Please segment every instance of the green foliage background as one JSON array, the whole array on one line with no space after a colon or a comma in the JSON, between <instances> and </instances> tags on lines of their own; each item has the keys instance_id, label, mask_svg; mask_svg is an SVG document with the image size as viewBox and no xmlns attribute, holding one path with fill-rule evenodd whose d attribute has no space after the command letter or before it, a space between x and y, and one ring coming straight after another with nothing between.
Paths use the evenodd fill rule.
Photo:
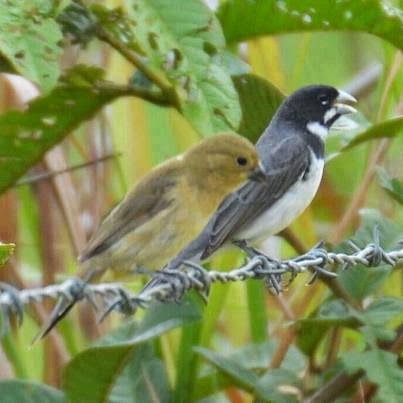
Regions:
<instances>
[{"instance_id":1,"label":"green foliage background","mask_svg":"<svg viewBox=\"0 0 403 403\"><path fill-rule=\"evenodd\" d=\"M379 227L382 246L391 250L403 237L402 180L403 112L403 24L402 1L372 0L317 1L309 0L226 0L213 12L202 0L110 0L100 1L0 0L0 69L5 72L18 74L34 82L42 94L22 110L9 110L20 104L28 87L11 87L9 78L2 77L0 115L0 223L0 279L21 288L50 284L73 275L77 268L75 257L105 212L124 196L125 191L154 165L182 151L201 138L228 129L256 141L285 95L309 83L326 83L349 90L359 98L357 128L330 136L326 147L329 158L321 188L311 207L291 226L292 234L266 243L267 252L284 258L294 256L324 238L336 251L351 251L343 240L351 236L360 247L372 241L373 227ZM316 282L307 288L301 274L282 296L273 296L257 281L213 286L207 306L190 294L181 304L156 305L123 323L117 316L98 326L87 309L76 310L45 341L28 348L46 315L42 305L28 310L22 327L13 325L0 341L0 402L227 402L362 401L399 402L403 394L401 264L394 269L384 265L372 268L358 267L340 272L335 284ZM211 262L211 267L227 269L241 264L244 258L231 250ZM41 175L68 168L66 173L39 180ZM84 169L68 169L84 162ZM142 279L131 284L138 290Z\"/></svg>"}]
</instances>

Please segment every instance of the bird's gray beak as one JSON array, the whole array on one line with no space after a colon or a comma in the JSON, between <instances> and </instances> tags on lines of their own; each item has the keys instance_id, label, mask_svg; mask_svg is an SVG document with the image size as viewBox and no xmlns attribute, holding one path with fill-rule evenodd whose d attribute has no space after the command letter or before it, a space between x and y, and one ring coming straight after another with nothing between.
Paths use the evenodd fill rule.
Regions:
<instances>
[{"instance_id":1,"label":"bird's gray beak","mask_svg":"<svg viewBox=\"0 0 403 403\"><path fill-rule=\"evenodd\" d=\"M350 103L355 103L357 102L356 98L346 92L342 91L343 90L338 90L339 94L335 101L334 105L333 106L336 110L337 114L342 115L354 113L358 112L355 108L350 105L347 104Z\"/></svg>"},{"instance_id":2,"label":"bird's gray beak","mask_svg":"<svg viewBox=\"0 0 403 403\"><path fill-rule=\"evenodd\" d=\"M347 103L356 103L357 101L355 98L346 92L338 89L338 95L334 102L332 106L325 114L324 118L324 122L327 127L330 127L340 116L348 114L356 113L357 110Z\"/></svg>"},{"instance_id":3,"label":"bird's gray beak","mask_svg":"<svg viewBox=\"0 0 403 403\"><path fill-rule=\"evenodd\" d=\"M248 178L253 181L258 182L265 182L266 180L266 173L263 165L260 160L259 163L257 167L249 174Z\"/></svg>"}]
</instances>

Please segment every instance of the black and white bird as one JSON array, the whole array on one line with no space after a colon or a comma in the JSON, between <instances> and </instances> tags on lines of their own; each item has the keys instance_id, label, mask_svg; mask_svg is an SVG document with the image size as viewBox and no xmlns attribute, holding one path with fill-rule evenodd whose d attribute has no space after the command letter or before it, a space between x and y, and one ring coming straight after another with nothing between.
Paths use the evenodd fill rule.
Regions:
<instances>
[{"instance_id":1,"label":"black and white bird","mask_svg":"<svg viewBox=\"0 0 403 403\"><path fill-rule=\"evenodd\" d=\"M356 102L355 98L342 91L326 85L312 85L301 88L285 99L256 144L257 151L264 167L265 177L263 181L248 181L236 191L227 196L218 208L200 235L179 253L177 257L169 263L165 270L170 271L178 268L186 260L200 261L206 259L225 244L243 241L254 245L283 230L305 210L313 199L319 187L324 169L325 141L331 127L341 116L357 111L347 103ZM160 279L156 277L148 283L147 288L159 283Z\"/></svg>"}]
</instances>

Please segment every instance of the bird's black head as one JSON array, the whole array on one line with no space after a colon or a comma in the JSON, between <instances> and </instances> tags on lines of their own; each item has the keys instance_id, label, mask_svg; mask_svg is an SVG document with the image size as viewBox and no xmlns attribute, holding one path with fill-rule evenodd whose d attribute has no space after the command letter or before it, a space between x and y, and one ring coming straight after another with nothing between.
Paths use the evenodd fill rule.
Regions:
<instances>
[{"instance_id":1,"label":"bird's black head","mask_svg":"<svg viewBox=\"0 0 403 403\"><path fill-rule=\"evenodd\" d=\"M344 92L327 85L312 85L303 87L296 91L287 98L280 107L276 116L278 124L282 121L288 125L292 125L298 129L304 130L306 129L322 138L326 136L328 130L337 119L342 115L355 112L355 109L343 102L355 102L355 98Z\"/></svg>"}]
</instances>

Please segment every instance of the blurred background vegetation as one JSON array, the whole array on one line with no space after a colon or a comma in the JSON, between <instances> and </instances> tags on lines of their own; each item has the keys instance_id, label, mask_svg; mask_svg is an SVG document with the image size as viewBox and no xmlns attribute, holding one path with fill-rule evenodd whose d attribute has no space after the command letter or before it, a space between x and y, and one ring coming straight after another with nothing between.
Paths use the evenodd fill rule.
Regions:
<instances>
[{"instance_id":1,"label":"blurred background vegetation","mask_svg":"<svg viewBox=\"0 0 403 403\"><path fill-rule=\"evenodd\" d=\"M243 0L211 1L191 0L19 1L0 0L0 67L6 74L0 74L0 235L0 265L0 280L19 288L36 287L62 281L77 272L76 256L104 214L154 165L182 151L205 136L226 130L236 131L256 141L285 94L309 83L326 83L348 91L359 99L356 127L332 134L327 143L328 165L318 194L312 205L284 236L268 240L263 249L273 257L293 257L323 239L330 242L329 247L345 252L351 249L341 241L352 237L361 247L372 241L372 228L378 224L384 248L394 248L403 237L403 136L402 1L358 0L331 1L295 0ZM30 307L20 328L12 321L10 331L2 333L0 353L0 402L64 402L220 402L367 401L400 402L403 395L401 270L383 265L373 268L359 267L338 273L339 294L321 280L307 287L309 277L299 276L284 294L273 297L258 280L213 286L207 306L191 295L181 305L156 305L123 323L118 316L98 325L92 311L83 305L67 317L49 337L31 347L31 342L52 305L43 303ZM244 258L232 250L212 260L211 267L227 269L241 264ZM41 93L41 97L27 107L27 102ZM139 289L143 278L129 285Z\"/></svg>"}]
</instances>

